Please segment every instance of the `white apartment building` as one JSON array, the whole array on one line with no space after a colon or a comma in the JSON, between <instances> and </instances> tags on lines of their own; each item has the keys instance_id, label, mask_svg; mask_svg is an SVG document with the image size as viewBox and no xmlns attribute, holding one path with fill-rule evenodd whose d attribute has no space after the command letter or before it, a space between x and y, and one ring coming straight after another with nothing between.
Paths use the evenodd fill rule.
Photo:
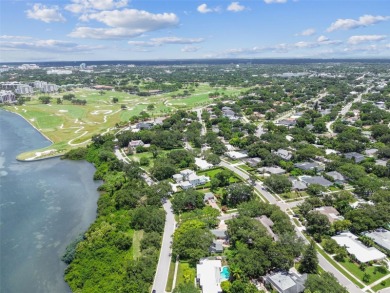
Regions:
<instances>
[{"instance_id":1,"label":"white apartment building","mask_svg":"<svg viewBox=\"0 0 390 293\"><path fill-rule=\"evenodd\" d=\"M0 103L12 103L16 102L15 94L11 91L0 90Z\"/></svg>"}]
</instances>

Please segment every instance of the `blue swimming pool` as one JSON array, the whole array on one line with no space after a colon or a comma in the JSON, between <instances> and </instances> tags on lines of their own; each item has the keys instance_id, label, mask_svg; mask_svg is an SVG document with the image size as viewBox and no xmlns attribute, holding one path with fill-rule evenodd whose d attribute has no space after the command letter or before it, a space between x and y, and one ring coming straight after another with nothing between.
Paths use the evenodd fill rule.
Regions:
<instances>
[{"instance_id":1,"label":"blue swimming pool","mask_svg":"<svg viewBox=\"0 0 390 293\"><path fill-rule=\"evenodd\" d=\"M221 268L221 274L220 272L221 280L221 281L228 280L229 280L230 274L229 267L227 266L225 266Z\"/></svg>"}]
</instances>

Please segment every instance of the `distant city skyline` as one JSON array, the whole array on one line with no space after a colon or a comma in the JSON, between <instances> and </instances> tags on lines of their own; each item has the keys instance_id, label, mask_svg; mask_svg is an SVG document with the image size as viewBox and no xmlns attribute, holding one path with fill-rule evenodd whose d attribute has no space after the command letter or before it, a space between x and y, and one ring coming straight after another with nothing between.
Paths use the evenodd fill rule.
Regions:
<instances>
[{"instance_id":1,"label":"distant city skyline","mask_svg":"<svg viewBox=\"0 0 390 293\"><path fill-rule=\"evenodd\" d=\"M341 0L337 1L309 0L198 1L186 0L159 1L155 0L66 0L62 1L44 0L33 2L13 0L1 0L0 5L0 62L22 62L92 60L143 60L237 58L390 58L390 15L389 2L385 0Z\"/></svg>"}]
</instances>

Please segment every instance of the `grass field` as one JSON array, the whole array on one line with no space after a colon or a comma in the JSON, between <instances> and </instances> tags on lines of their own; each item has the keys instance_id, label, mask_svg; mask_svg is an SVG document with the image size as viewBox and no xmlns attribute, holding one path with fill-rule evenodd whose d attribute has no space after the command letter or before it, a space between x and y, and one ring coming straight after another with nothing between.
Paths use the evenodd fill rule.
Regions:
<instances>
[{"instance_id":1,"label":"grass field","mask_svg":"<svg viewBox=\"0 0 390 293\"><path fill-rule=\"evenodd\" d=\"M168 277L167 283L165 291L167 292L171 292L173 289L173 282L175 270L175 262L171 262L170 265Z\"/></svg>"},{"instance_id":2,"label":"grass field","mask_svg":"<svg viewBox=\"0 0 390 293\"><path fill-rule=\"evenodd\" d=\"M176 286L180 284L187 283L194 283L194 280L196 276L195 268L191 267L190 267L189 263L185 262L180 262L179 264L177 276Z\"/></svg>"},{"instance_id":3,"label":"grass field","mask_svg":"<svg viewBox=\"0 0 390 293\"><path fill-rule=\"evenodd\" d=\"M197 106L203 106L213 102L207 94L216 90L205 84L201 84L191 95L185 98L173 98L171 97L179 92L166 93L161 95L145 97L141 97L122 92L108 91L101 95L98 90L82 88L83 89L76 89L66 94L72 93L79 99L87 101L86 105L75 105L68 101L63 100L61 104L57 104L57 98L61 98L65 93L51 94L52 99L51 103L46 105L41 103L38 98L41 94L32 96L30 101L21 106L5 106L6 110L20 114L40 132L53 142L51 146L38 150L33 150L19 155L17 159L26 160L37 159L61 154L73 148L86 145L90 140L93 135L105 132L113 129L117 123L128 121L131 116L138 115L141 111L145 111L148 105L153 104L155 109L147 112L154 117L166 115L180 108L181 109L189 110ZM229 88L224 90L218 89L219 92L229 94L239 93L239 89ZM112 102L112 98L118 98L117 104ZM120 105L125 105L126 109L122 110Z\"/></svg>"},{"instance_id":4,"label":"grass field","mask_svg":"<svg viewBox=\"0 0 390 293\"><path fill-rule=\"evenodd\" d=\"M133 259L135 260L141 257L141 241L143 237L144 233L143 229L138 231L134 231L133 236L133 241L132 245L133 253Z\"/></svg>"}]
</instances>

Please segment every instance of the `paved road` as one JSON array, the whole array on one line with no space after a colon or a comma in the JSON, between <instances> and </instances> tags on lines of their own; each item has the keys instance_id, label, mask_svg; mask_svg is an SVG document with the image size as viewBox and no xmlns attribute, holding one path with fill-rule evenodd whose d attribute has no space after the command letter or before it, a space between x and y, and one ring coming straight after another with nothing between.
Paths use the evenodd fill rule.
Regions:
<instances>
[{"instance_id":1,"label":"paved road","mask_svg":"<svg viewBox=\"0 0 390 293\"><path fill-rule=\"evenodd\" d=\"M336 277L340 284L347 288L348 292L353 293L360 293L365 292L359 288L351 281L346 277L337 269L320 254L318 252L319 265L326 271L332 273ZM271 204L275 204L280 207L284 211L290 209L298 205L301 201L294 202L288 203L281 201L277 201L275 197L272 194L265 190L261 182L256 182L255 186L256 190L260 192L264 198L266 198ZM237 168L224 161L221 161L220 165L234 172L245 180L249 180L249 175ZM300 230L296 229L297 235L303 239L307 244L308 242L304 236Z\"/></svg>"},{"instance_id":2,"label":"paved road","mask_svg":"<svg viewBox=\"0 0 390 293\"><path fill-rule=\"evenodd\" d=\"M201 134L202 136L206 135L207 131L205 124L202 119L201 114L202 116L202 109L196 109L197 114L199 122L202 124Z\"/></svg>"},{"instance_id":3,"label":"paved road","mask_svg":"<svg viewBox=\"0 0 390 293\"><path fill-rule=\"evenodd\" d=\"M157 293L165 293L166 286L169 272L172 251L171 246L172 236L176 228L176 224L170 201L168 200L162 205L166 213L166 218L163 236L159 259L155 276L152 289ZM128 158L124 156L120 150L116 148L115 154L119 160L121 160L126 163L128 163ZM151 185L155 183L149 176L149 175L145 173L141 175L148 185Z\"/></svg>"},{"instance_id":4,"label":"paved road","mask_svg":"<svg viewBox=\"0 0 390 293\"><path fill-rule=\"evenodd\" d=\"M169 273L169 269L171 261L171 246L172 236L175 230L176 224L170 201L167 201L163 206L166 213L166 220L165 224L163 237L157 269L154 280L152 289L157 291L155 293L164 293L166 286Z\"/></svg>"}]
</instances>

